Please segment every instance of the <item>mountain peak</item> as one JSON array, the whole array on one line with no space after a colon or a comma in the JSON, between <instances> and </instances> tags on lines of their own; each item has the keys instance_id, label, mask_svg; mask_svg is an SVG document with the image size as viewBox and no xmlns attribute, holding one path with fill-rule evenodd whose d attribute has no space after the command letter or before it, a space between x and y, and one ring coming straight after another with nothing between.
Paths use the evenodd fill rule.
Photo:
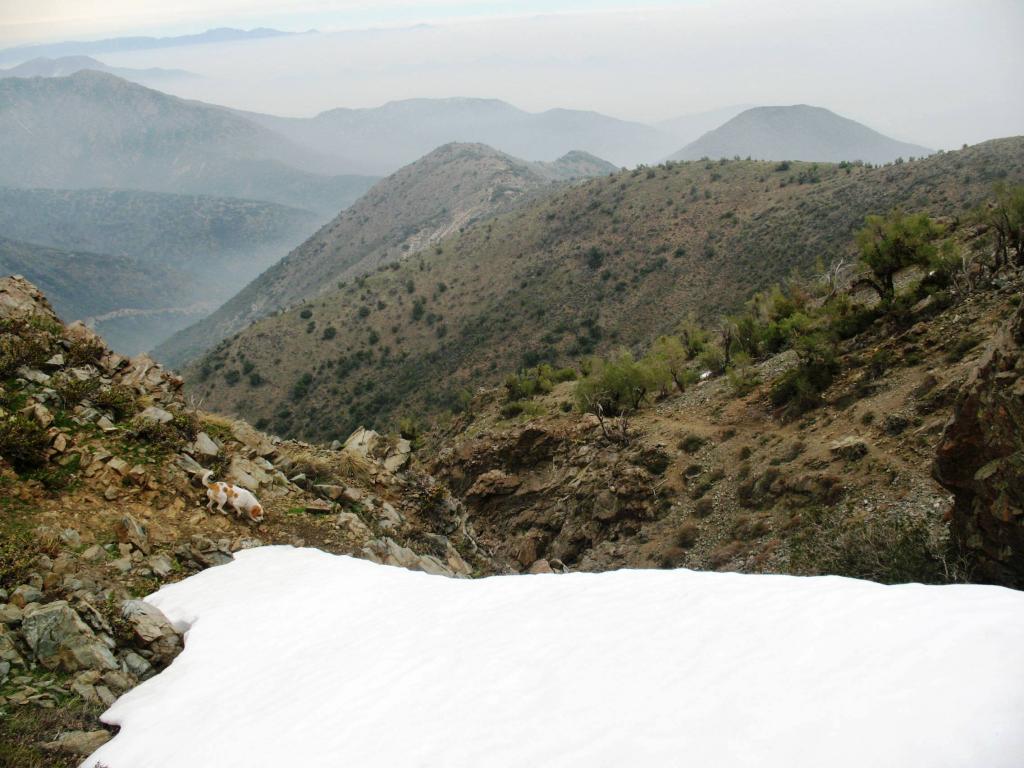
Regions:
<instances>
[{"instance_id":1,"label":"mountain peak","mask_svg":"<svg viewBox=\"0 0 1024 768\"><path fill-rule=\"evenodd\" d=\"M671 160L694 160L704 157L718 158L738 156L769 160L798 160L832 162L857 160L875 163L890 162L900 157L927 156L933 152L922 146L897 141L851 119L843 117L823 107L805 104L785 106L760 106L745 110L714 130L708 132L672 156Z\"/></svg>"}]
</instances>

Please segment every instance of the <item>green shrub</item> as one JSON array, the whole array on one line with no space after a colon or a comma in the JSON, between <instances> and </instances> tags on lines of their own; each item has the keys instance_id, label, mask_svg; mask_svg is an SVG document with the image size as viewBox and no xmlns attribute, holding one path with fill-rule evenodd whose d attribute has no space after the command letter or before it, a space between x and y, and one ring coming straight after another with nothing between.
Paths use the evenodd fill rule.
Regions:
<instances>
[{"instance_id":1,"label":"green shrub","mask_svg":"<svg viewBox=\"0 0 1024 768\"><path fill-rule=\"evenodd\" d=\"M49 437L44 429L34 420L20 414L13 414L0 421L0 455L5 459L18 471L26 471L42 466L46 463L49 444Z\"/></svg>"},{"instance_id":2,"label":"green shrub","mask_svg":"<svg viewBox=\"0 0 1024 768\"><path fill-rule=\"evenodd\" d=\"M675 545L681 548L687 549L693 546L696 542L700 532L699 527L696 523L690 520L684 520L676 531L675 536Z\"/></svg>"},{"instance_id":3,"label":"green shrub","mask_svg":"<svg viewBox=\"0 0 1024 768\"><path fill-rule=\"evenodd\" d=\"M106 349L103 343L97 339L86 339L76 338L70 342L66 355L66 361L70 366L96 365L105 353Z\"/></svg>"},{"instance_id":4,"label":"green shrub","mask_svg":"<svg viewBox=\"0 0 1024 768\"><path fill-rule=\"evenodd\" d=\"M792 544L791 564L797 573L838 575L866 579L889 584L915 582L934 584L966 580L966 574L953 555L948 535L937 523L921 515L881 512L862 517L851 518L834 510L822 511Z\"/></svg>"},{"instance_id":5,"label":"green shrub","mask_svg":"<svg viewBox=\"0 0 1024 768\"><path fill-rule=\"evenodd\" d=\"M18 328L14 328L15 332L6 332L0 333L0 377L6 378L10 376L19 368L23 366L33 367L41 364L50 357L50 339L46 334L33 328L27 324Z\"/></svg>"},{"instance_id":6,"label":"green shrub","mask_svg":"<svg viewBox=\"0 0 1024 768\"><path fill-rule=\"evenodd\" d=\"M300 377L293 386L290 394L291 400L296 402L305 399L308 395L313 382L313 375L307 371Z\"/></svg>"},{"instance_id":7,"label":"green shrub","mask_svg":"<svg viewBox=\"0 0 1024 768\"><path fill-rule=\"evenodd\" d=\"M959 362L968 352L976 347L982 340L980 336L968 334L957 339L949 348L945 356L946 361L950 363Z\"/></svg>"},{"instance_id":8,"label":"green shrub","mask_svg":"<svg viewBox=\"0 0 1024 768\"><path fill-rule=\"evenodd\" d=\"M500 410L500 413L503 418L511 418L520 415L524 412L524 404L519 401L514 401L503 404Z\"/></svg>"},{"instance_id":9,"label":"green shrub","mask_svg":"<svg viewBox=\"0 0 1024 768\"><path fill-rule=\"evenodd\" d=\"M137 442L173 449L177 449L185 443L194 441L201 427L198 417L192 413L176 413L171 421L162 423L149 420L143 420L137 417L132 423L128 435Z\"/></svg>"},{"instance_id":10,"label":"green shrub","mask_svg":"<svg viewBox=\"0 0 1024 768\"><path fill-rule=\"evenodd\" d=\"M135 392L129 386L114 384L97 391L90 399L99 408L110 411L118 421L135 414L139 408L138 402Z\"/></svg>"},{"instance_id":11,"label":"green shrub","mask_svg":"<svg viewBox=\"0 0 1024 768\"><path fill-rule=\"evenodd\" d=\"M821 395L832 383L839 367L835 354L834 342L822 331L799 338L797 346L800 362L797 366L781 376L772 386L770 396L772 403L777 406L785 406L789 415L797 415L817 407L821 402Z\"/></svg>"},{"instance_id":12,"label":"green shrub","mask_svg":"<svg viewBox=\"0 0 1024 768\"><path fill-rule=\"evenodd\" d=\"M73 407L96 392L100 386L99 378L90 378L82 379L69 375L55 376L51 381L51 385L56 392L61 401L62 405L65 409Z\"/></svg>"},{"instance_id":13,"label":"green shrub","mask_svg":"<svg viewBox=\"0 0 1024 768\"><path fill-rule=\"evenodd\" d=\"M678 445L680 449L687 453L691 454L695 453L709 441L703 437L692 433L685 436L680 440Z\"/></svg>"}]
</instances>

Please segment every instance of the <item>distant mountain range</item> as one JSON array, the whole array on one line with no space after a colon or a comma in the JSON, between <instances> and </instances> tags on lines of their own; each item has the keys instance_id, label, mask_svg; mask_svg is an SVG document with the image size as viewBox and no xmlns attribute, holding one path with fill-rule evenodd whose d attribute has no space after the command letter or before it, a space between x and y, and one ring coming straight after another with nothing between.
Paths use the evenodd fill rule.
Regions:
<instances>
[{"instance_id":1,"label":"distant mountain range","mask_svg":"<svg viewBox=\"0 0 1024 768\"><path fill-rule=\"evenodd\" d=\"M105 73L84 70L67 77L0 79L0 145L5 148L0 170L0 185L25 187L86 188L109 187L266 200L315 211L325 220L360 196L376 179L354 175L327 175L320 172L330 161L227 109L172 97Z\"/></svg>"},{"instance_id":2,"label":"distant mountain range","mask_svg":"<svg viewBox=\"0 0 1024 768\"><path fill-rule=\"evenodd\" d=\"M177 79L199 77L194 73L177 69L152 68L140 69L113 67L89 56L67 56L54 59L43 57L36 58L8 69L0 69L0 78L19 77L65 77L83 70L93 70L108 73L140 84L158 84Z\"/></svg>"},{"instance_id":3,"label":"distant mountain range","mask_svg":"<svg viewBox=\"0 0 1024 768\"><path fill-rule=\"evenodd\" d=\"M336 108L311 118L288 118L252 113L239 114L314 151L353 163L352 171L370 174L388 174L419 158L440 145L451 142L482 143L514 156L532 160L554 160L573 150L583 150L619 166L658 162L679 145L674 134L635 122L623 121L591 111L555 109L533 114L496 99L448 98L444 99L413 99L391 102L375 108L359 109Z\"/></svg>"},{"instance_id":4,"label":"distant mountain range","mask_svg":"<svg viewBox=\"0 0 1024 768\"><path fill-rule=\"evenodd\" d=\"M701 158L744 157L766 160L798 160L828 162L857 161L876 163L892 162L898 158L921 157L931 154L933 150L889 138L857 122L840 116L824 108L803 105L756 107L743 112L702 136L671 156L669 160L696 160Z\"/></svg>"},{"instance_id":5,"label":"distant mountain range","mask_svg":"<svg viewBox=\"0 0 1024 768\"><path fill-rule=\"evenodd\" d=\"M294 33L265 28L246 30L227 28L216 28L197 34L168 37L122 37L91 41L70 41L20 46L0 50L0 63L22 62L39 57L85 56L104 53L114 53L205 44L232 42L286 36Z\"/></svg>"},{"instance_id":6,"label":"distant mountain range","mask_svg":"<svg viewBox=\"0 0 1024 768\"><path fill-rule=\"evenodd\" d=\"M174 336L154 350L159 358L179 365L256 319L361 276L429 249L442 239L503 211L508 211L558 188L555 183L608 174L616 170L612 165L578 151L552 162L528 163L481 144L447 144L376 184L366 195L248 285L213 314Z\"/></svg>"}]
</instances>

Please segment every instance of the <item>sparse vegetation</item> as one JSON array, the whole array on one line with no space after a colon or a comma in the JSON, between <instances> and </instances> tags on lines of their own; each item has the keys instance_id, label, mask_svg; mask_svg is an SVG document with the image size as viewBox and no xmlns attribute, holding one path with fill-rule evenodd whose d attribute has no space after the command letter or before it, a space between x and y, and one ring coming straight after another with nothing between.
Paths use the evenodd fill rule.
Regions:
<instances>
[{"instance_id":1,"label":"sparse vegetation","mask_svg":"<svg viewBox=\"0 0 1024 768\"><path fill-rule=\"evenodd\" d=\"M29 470L42 466L46 461L46 452L49 445L49 437L46 432L35 420L20 414L12 414L0 419L0 455L19 471Z\"/></svg>"}]
</instances>

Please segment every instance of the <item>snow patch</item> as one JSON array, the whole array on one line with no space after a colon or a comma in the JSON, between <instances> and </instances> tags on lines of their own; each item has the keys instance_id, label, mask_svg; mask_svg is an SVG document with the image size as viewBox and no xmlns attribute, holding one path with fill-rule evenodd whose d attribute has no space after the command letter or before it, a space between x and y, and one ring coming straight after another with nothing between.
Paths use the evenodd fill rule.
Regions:
<instances>
[{"instance_id":1,"label":"snow patch","mask_svg":"<svg viewBox=\"0 0 1024 768\"><path fill-rule=\"evenodd\" d=\"M121 697L102 718L122 731L83 764L124 768L445 766L449 767L594 766L780 767L1017 767L1024 748L1024 593L988 586L886 586L851 579L705 573L682 570L495 577L477 580L446 579L303 548L268 547L237 552L235 561L166 587L146 599L187 631L184 650L164 672Z\"/></svg>"}]
</instances>

